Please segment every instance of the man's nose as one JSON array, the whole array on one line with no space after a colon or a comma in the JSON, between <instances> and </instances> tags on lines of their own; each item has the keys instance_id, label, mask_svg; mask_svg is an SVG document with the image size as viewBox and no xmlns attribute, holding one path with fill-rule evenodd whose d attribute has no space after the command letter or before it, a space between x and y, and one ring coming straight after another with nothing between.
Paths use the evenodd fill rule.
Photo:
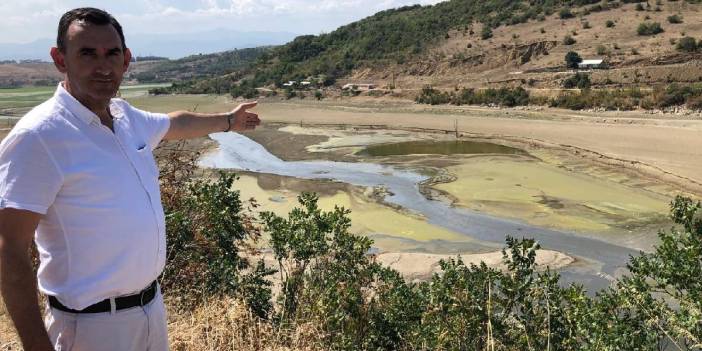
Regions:
<instances>
[{"instance_id":1,"label":"man's nose","mask_svg":"<svg viewBox=\"0 0 702 351\"><path fill-rule=\"evenodd\" d=\"M95 67L95 73L103 75L107 75L111 73L111 66L108 58L104 56L100 55L98 58L97 63Z\"/></svg>"}]
</instances>

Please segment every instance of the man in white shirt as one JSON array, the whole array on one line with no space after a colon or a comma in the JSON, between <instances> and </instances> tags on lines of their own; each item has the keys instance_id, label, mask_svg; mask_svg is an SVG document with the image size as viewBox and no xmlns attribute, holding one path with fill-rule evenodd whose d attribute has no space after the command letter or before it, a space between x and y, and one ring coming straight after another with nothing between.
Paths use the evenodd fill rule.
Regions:
<instances>
[{"instance_id":1,"label":"man in white shirt","mask_svg":"<svg viewBox=\"0 0 702 351\"><path fill-rule=\"evenodd\" d=\"M142 111L115 97L131 58L119 23L106 12L91 8L80 8L68 12L60 19L56 48L52 48L51 55L57 68L65 76L53 97L24 116L0 145L0 289L8 311L16 327L25 350L168 350L163 302L156 280L165 265L165 222L158 185L158 173L152 151L162 139L173 140L200 137L215 132L254 129L260 122L257 115L248 111L255 103L241 104L231 112L219 114L202 114L179 111L167 114L159 114ZM33 275L28 250L34 238L41 256L37 279ZM37 299L37 280L40 291L49 296L50 309L43 323Z\"/></svg>"}]
</instances>

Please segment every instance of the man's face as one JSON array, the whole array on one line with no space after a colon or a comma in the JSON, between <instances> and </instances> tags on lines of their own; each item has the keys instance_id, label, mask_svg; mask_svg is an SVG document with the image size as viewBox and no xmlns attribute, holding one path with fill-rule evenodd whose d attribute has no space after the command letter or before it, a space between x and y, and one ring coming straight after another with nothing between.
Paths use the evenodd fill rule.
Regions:
<instances>
[{"instance_id":1,"label":"man's face","mask_svg":"<svg viewBox=\"0 0 702 351\"><path fill-rule=\"evenodd\" d=\"M91 104L108 102L117 93L124 74L128 67L131 56L129 50L123 50L119 35L114 27L110 25L95 25L78 21L74 21L68 28L66 39L65 52L60 52L57 48L52 49L52 56L58 69L66 75L66 87L70 93L80 101Z\"/></svg>"}]
</instances>

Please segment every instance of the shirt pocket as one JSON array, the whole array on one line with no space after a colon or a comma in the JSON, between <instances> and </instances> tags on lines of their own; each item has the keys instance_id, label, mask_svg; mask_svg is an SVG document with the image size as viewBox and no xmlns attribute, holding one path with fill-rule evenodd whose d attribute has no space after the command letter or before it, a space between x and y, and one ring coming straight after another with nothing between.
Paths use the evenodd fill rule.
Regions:
<instances>
[{"instance_id":1,"label":"shirt pocket","mask_svg":"<svg viewBox=\"0 0 702 351\"><path fill-rule=\"evenodd\" d=\"M152 178L158 179L159 171L157 166L151 149L147 143L142 143L137 148L136 152L138 160L139 173L147 177Z\"/></svg>"}]
</instances>

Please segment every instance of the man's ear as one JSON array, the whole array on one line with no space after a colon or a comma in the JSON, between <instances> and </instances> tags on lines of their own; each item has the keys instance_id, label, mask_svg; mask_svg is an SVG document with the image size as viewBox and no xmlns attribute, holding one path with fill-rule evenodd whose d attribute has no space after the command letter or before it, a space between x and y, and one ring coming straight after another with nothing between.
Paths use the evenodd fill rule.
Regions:
<instances>
[{"instance_id":1,"label":"man's ear","mask_svg":"<svg viewBox=\"0 0 702 351\"><path fill-rule=\"evenodd\" d=\"M54 64L58 70L58 71L62 73L66 73L67 71L64 53L63 53L56 47L52 47L50 51L50 54L53 60Z\"/></svg>"},{"instance_id":2,"label":"man's ear","mask_svg":"<svg viewBox=\"0 0 702 351\"><path fill-rule=\"evenodd\" d=\"M124 54L124 67L125 71L127 70L130 64L132 56L132 54L129 48L126 48Z\"/></svg>"}]
</instances>

